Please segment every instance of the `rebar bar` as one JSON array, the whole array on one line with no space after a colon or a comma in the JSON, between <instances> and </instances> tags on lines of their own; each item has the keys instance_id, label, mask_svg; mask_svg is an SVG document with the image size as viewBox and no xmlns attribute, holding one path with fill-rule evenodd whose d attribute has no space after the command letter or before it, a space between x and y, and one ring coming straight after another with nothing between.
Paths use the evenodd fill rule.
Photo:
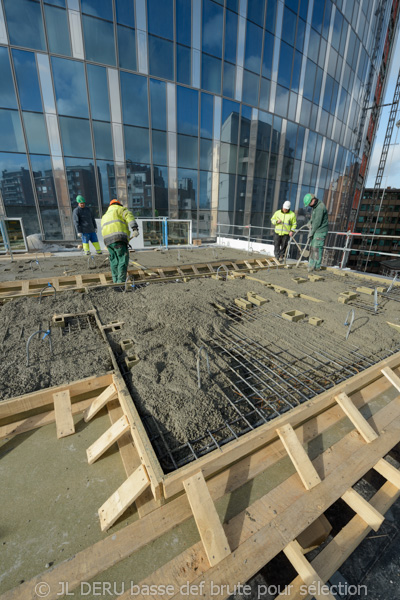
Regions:
<instances>
[{"instance_id":1,"label":"rebar bar","mask_svg":"<svg viewBox=\"0 0 400 600\"><path fill-rule=\"evenodd\" d=\"M93 257L92 255L88 257L88 268L93 270L97 268L96 262L94 256ZM94 266L90 266L93 264L94 264Z\"/></svg>"},{"instance_id":2,"label":"rebar bar","mask_svg":"<svg viewBox=\"0 0 400 600\"><path fill-rule=\"evenodd\" d=\"M27 360L26 365L28 368L29 364L29 349L30 343L32 339L34 336L42 333L44 334L42 340L42 341L47 338L48 338L50 347L50 352L52 356L53 353L50 328L46 332L46 330L39 329L39 330L33 333L28 339L26 346L26 350Z\"/></svg>"},{"instance_id":3,"label":"rebar bar","mask_svg":"<svg viewBox=\"0 0 400 600\"><path fill-rule=\"evenodd\" d=\"M204 351L206 357L206 361L208 373L209 377L211 373L210 369L208 353L204 345L203 345L198 349L197 364L198 385L199 390L200 388L201 390L201 383L200 368L200 364L201 352Z\"/></svg>"},{"instance_id":4,"label":"rebar bar","mask_svg":"<svg viewBox=\"0 0 400 600\"><path fill-rule=\"evenodd\" d=\"M53 288L54 290L54 299L56 299L56 290L54 286L49 282L40 292L39 303L40 305L41 303L43 291L47 290L49 288Z\"/></svg>"},{"instance_id":5,"label":"rebar bar","mask_svg":"<svg viewBox=\"0 0 400 600\"><path fill-rule=\"evenodd\" d=\"M345 326L348 326L348 330L346 336L346 340L348 339L354 320L355 316L355 312L354 309L350 309L346 317L346 319L344 323ZM351 319L352 320L348 321L350 315L351 315Z\"/></svg>"}]
</instances>

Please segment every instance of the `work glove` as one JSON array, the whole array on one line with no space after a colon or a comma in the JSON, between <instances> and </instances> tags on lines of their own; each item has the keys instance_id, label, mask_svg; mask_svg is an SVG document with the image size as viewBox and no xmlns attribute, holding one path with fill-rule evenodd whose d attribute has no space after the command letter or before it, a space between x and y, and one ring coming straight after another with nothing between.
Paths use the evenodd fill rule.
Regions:
<instances>
[{"instance_id":1,"label":"work glove","mask_svg":"<svg viewBox=\"0 0 400 600\"><path fill-rule=\"evenodd\" d=\"M131 233L132 233L131 237L134 238L138 236L139 234L139 230L138 225L135 221L130 227L131 227Z\"/></svg>"},{"instance_id":2,"label":"work glove","mask_svg":"<svg viewBox=\"0 0 400 600\"><path fill-rule=\"evenodd\" d=\"M77 234L79 238L82 238L82 233L79 233Z\"/></svg>"}]
</instances>

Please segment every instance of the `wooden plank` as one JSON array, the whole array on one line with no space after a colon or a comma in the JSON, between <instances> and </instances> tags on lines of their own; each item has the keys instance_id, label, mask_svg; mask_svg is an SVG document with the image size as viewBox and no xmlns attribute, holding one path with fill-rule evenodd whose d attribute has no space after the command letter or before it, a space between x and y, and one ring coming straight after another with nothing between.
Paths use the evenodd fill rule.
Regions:
<instances>
[{"instance_id":1,"label":"wooden plank","mask_svg":"<svg viewBox=\"0 0 400 600\"><path fill-rule=\"evenodd\" d=\"M377 434L371 426L361 414L346 393L343 392L335 396L335 399L345 413L361 435L367 443L369 443L376 439L379 436Z\"/></svg>"},{"instance_id":2,"label":"wooden plank","mask_svg":"<svg viewBox=\"0 0 400 600\"><path fill-rule=\"evenodd\" d=\"M82 288L83 286L83 282L82 275L76 275L75 277L76 285L77 287Z\"/></svg>"},{"instance_id":3,"label":"wooden plank","mask_svg":"<svg viewBox=\"0 0 400 600\"><path fill-rule=\"evenodd\" d=\"M382 458L378 462L374 467L374 471L375 470L389 481L393 485L397 487L400 491L400 471L397 469L386 460Z\"/></svg>"},{"instance_id":4,"label":"wooden plank","mask_svg":"<svg viewBox=\"0 0 400 600\"><path fill-rule=\"evenodd\" d=\"M212 567L217 564L224 558L230 554L229 544L214 504L211 498L207 485L201 472L194 475L183 483L193 514L208 560Z\"/></svg>"},{"instance_id":5,"label":"wooden plank","mask_svg":"<svg viewBox=\"0 0 400 600\"><path fill-rule=\"evenodd\" d=\"M381 369L382 374L386 377L395 388L400 392L400 377L399 377L393 372L391 368L387 367L384 367L386 368Z\"/></svg>"},{"instance_id":6,"label":"wooden plank","mask_svg":"<svg viewBox=\"0 0 400 600\"><path fill-rule=\"evenodd\" d=\"M101 284L106 285L108 283L107 280L106 275L104 273L100 273L99 275L100 281Z\"/></svg>"},{"instance_id":7,"label":"wooden plank","mask_svg":"<svg viewBox=\"0 0 400 600\"><path fill-rule=\"evenodd\" d=\"M30 281L28 280L23 280L22 283L21 290L22 294L27 294L29 293L29 289Z\"/></svg>"},{"instance_id":8,"label":"wooden plank","mask_svg":"<svg viewBox=\"0 0 400 600\"><path fill-rule=\"evenodd\" d=\"M136 470L114 493L100 508L98 512L100 518L101 530L104 531L110 528L135 500L150 484L145 468L141 464Z\"/></svg>"},{"instance_id":9,"label":"wooden plank","mask_svg":"<svg viewBox=\"0 0 400 600\"><path fill-rule=\"evenodd\" d=\"M125 433L130 429L130 426L128 420L124 414L120 419L113 424L102 436L87 449L88 464L92 464L118 440Z\"/></svg>"},{"instance_id":10,"label":"wooden plank","mask_svg":"<svg viewBox=\"0 0 400 600\"><path fill-rule=\"evenodd\" d=\"M66 390L53 394L57 436L58 439L71 435L75 433L75 428L72 415L70 394L69 390Z\"/></svg>"},{"instance_id":11,"label":"wooden plank","mask_svg":"<svg viewBox=\"0 0 400 600\"><path fill-rule=\"evenodd\" d=\"M359 494L354 489L350 488L341 497L366 523L375 531L377 531L384 520L384 516Z\"/></svg>"},{"instance_id":12,"label":"wooden plank","mask_svg":"<svg viewBox=\"0 0 400 600\"><path fill-rule=\"evenodd\" d=\"M320 483L321 480L316 470L302 445L292 427L289 423L276 430L287 452L299 475L306 489L309 490Z\"/></svg>"},{"instance_id":13,"label":"wooden plank","mask_svg":"<svg viewBox=\"0 0 400 600\"><path fill-rule=\"evenodd\" d=\"M304 556L298 542L295 539L282 550L308 588L312 586L315 587L314 597L318 600L322 600L326 599L331 600L335 600L334 596L329 592L329 587L325 585L309 561Z\"/></svg>"},{"instance_id":14,"label":"wooden plank","mask_svg":"<svg viewBox=\"0 0 400 600\"><path fill-rule=\"evenodd\" d=\"M109 402L117 397L117 391L114 384L112 382L92 403L88 410L84 412L84 417L85 423L89 421Z\"/></svg>"},{"instance_id":15,"label":"wooden plank","mask_svg":"<svg viewBox=\"0 0 400 600\"><path fill-rule=\"evenodd\" d=\"M361 372L344 382L306 402L271 422L265 424L250 432L244 436L225 445L220 449L212 452L196 461L195 465L191 464L181 468L170 474L165 475L163 484L165 497L168 498L183 490L183 481L192 475L195 470L201 470L206 479L213 474L244 456L251 453L277 438L276 428L284 425L290 422L294 427L301 424L335 404L334 395L342 391L348 394L352 394L383 376L379 370L385 366L396 368L400 362L400 353L396 353L389 358Z\"/></svg>"}]
</instances>

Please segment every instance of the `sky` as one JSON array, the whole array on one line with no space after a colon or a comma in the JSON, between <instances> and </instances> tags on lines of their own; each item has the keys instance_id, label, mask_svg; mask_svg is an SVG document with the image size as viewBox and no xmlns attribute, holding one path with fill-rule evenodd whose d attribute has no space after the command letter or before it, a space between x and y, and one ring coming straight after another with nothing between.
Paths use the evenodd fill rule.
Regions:
<instances>
[{"instance_id":1,"label":"sky","mask_svg":"<svg viewBox=\"0 0 400 600\"><path fill-rule=\"evenodd\" d=\"M393 187L400 188L400 128L394 127L391 142L382 181L381 187ZM378 167L389 118L391 107L389 106L382 109L378 131L375 139L366 184L366 188L374 187ZM392 103L400 66L400 35L398 35L395 47L392 56L392 62L386 92L382 104ZM400 118L400 110L398 110L396 117L395 124Z\"/></svg>"}]
</instances>

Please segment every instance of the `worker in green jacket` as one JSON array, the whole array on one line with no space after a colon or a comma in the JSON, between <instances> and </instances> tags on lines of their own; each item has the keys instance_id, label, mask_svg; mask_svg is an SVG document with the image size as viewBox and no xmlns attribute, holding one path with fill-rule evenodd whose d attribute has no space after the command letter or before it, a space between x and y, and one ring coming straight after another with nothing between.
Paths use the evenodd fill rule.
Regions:
<instances>
[{"instance_id":1,"label":"worker in green jacket","mask_svg":"<svg viewBox=\"0 0 400 600\"><path fill-rule=\"evenodd\" d=\"M306 208L310 206L312 210L311 219L309 223L310 231L308 238L310 242L310 253L308 271L321 270L321 265L324 245L328 230L328 212L326 206L314 195L309 193L304 196L303 202L305 207Z\"/></svg>"},{"instance_id":2,"label":"worker in green jacket","mask_svg":"<svg viewBox=\"0 0 400 600\"><path fill-rule=\"evenodd\" d=\"M272 224L275 225L274 240L274 250L275 258L281 262L283 262L287 246L289 239L293 234L296 228L297 222L295 213L291 209L291 204L289 201L285 201L282 206L282 209L275 212L271 219Z\"/></svg>"},{"instance_id":3,"label":"worker in green jacket","mask_svg":"<svg viewBox=\"0 0 400 600\"><path fill-rule=\"evenodd\" d=\"M104 242L108 250L109 254L112 278L114 283L125 283L127 275L129 260L129 251L128 246L130 237L135 237L139 235L138 226L132 213L117 200L112 199L108 209L101 219L101 229Z\"/></svg>"}]
</instances>

